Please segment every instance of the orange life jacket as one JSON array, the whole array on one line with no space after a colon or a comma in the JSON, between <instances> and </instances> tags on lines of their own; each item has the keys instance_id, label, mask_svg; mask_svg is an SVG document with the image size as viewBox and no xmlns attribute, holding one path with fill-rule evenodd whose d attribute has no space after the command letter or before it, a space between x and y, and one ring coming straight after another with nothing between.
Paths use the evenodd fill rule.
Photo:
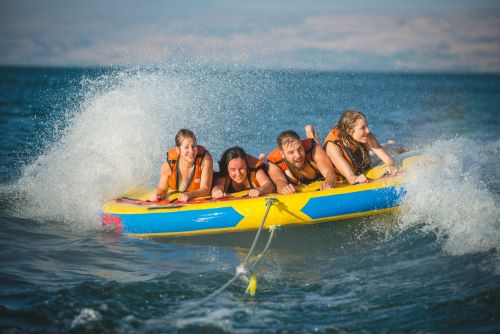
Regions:
<instances>
[{"instance_id":1,"label":"orange life jacket","mask_svg":"<svg viewBox=\"0 0 500 334\"><path fill-rule=\"evenodd\" d=\"M200 188L202 168L202 163L207 152L204 146L198 145L198 152L195 158L194 168L192 170L187 182L185 191L192 191L196 190ZM177 166L178 166L179 160L180 155L174 147L167 152L167 161L171 169L171 173L169 177L167 182L169 189L179 191L180 177Z\"/></svg>"},{"instance_id":2,"label":"orange life jacket","mask_svg":"<svg viewBox=\"0 0 500 334\"><path fill-rule=\"evenodd\" d=\"M247 154L246 164L247 162L247 177L249 185L246 189L240 189L243 190L247 190L253 188L258 188L261 186L257 180L256 175L259 169L264 169L265 166L263 162L259 160L255 157ZM232 185L231 179L230 179L229 175L225 175L224 191L227 193L232 193L240 190L235 190Z\"/></svg>"},{"instance_id":3,"label":"orange life jacket","mask_svg":"<svg viewBox=\"0 0 500 334\"><path fill-rule=\"evenodd\" d=\"M367 165L362 163L364 162L359 160L361 159L356 159L356 156L359 156L360 150L365 150L366 154L369 160L368 148L366 144L359 143L359 147L354 153L345 146L340 138L340 131L335 126L328 134L324 141L324 146L325 150L328 143L330 142L340 147L343 153L344 157L356 175L364 174L370 167L370 160ZM338 169L334 166L337 175L341 175Z\"/></svg>"},{"instance_id":4,"label":"orange life jacket","mask_svg":"<svg viewBox=\"0 0 500 334\"><path fill-rule=\"evenodd\" d=\"M322 178L321 174L317 168L315 163L312 158L312 154L315 147L316 143L313 139L308 138L301 141L305 151L306 155L306 162L316 171L316 175L311 179L300 176L293 174L286 161L281 155L279 147L274 149L271 153L267 155L268 162L272 163L280 168L284 173L288 181L289 182L296 185L301 183L306 184L316 181Z\"/></svg>"}]
</instances>

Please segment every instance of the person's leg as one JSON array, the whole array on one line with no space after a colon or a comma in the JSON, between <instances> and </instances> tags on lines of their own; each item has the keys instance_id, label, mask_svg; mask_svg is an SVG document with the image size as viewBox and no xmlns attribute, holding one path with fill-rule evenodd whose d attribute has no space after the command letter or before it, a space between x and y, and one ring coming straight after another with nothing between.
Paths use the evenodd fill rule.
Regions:
<instances>
[{"instance_id":1,"label":"person's leg","mask_svg":"<svg viewBox=\"0 0 500 334\"><path fill-rule=\"evenodd\" d=\"M305 126L305 130L306 136L307 138L311 138L315 140L318 144L319 143L318 134L317 132L312 125L309 124Z\"/></svg>"}]
</instances>

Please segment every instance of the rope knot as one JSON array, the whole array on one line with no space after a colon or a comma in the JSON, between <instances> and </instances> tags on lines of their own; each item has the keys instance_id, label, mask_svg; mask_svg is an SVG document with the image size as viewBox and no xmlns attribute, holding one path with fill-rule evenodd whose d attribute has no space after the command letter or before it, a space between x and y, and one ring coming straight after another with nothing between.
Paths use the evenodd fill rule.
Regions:
<instances>
[{"instance_id":1,"label":"rope knot","mask_svg":"<svg viewBox=\"0 0 500 334\"><path fill-rule=\"evenodd\" d=\"M273 205L274 203L278 202L278 199L272 197L268 197L267 199L266 197L266 205L269 206Z\"/></svg>"},{"instance_id":2,"label":"rope knot","mask_svg":"<svg viewBox=\"0 0 500 334\"><path fill-rule=\"evenodd\" d=\"M236 267L236 275L239 276L248 276L248 271L244 265L242 264L240 264L240 265Z\"/></svg>"}]
</instances>

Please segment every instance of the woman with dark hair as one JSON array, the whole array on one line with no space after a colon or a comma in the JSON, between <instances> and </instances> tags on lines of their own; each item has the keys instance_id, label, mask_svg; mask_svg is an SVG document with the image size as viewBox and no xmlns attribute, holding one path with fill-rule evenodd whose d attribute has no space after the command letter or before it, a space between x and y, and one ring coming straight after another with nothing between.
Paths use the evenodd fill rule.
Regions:
<instances>
[{"instance_id":1,"label":"woman with dark hair","mask_svg":"<svg viewBox=\"0 0 500 334\"><path fill-rule=\"evenodd\" d=\"M248 197L257 197L271 193L274 189L274 185L268 176L265 170L265 165L259 160L251 155L247 155L243 149L239 147L231 147L224 152L219 162L219 167L220 171L212 189L212 197L216 199L227 196L228 194L245 190L249 190Z\"/></svg>"},{"instance_id":2,"label":"woman with dark hair","mask_svg":"<svg viewBox=\"0 0 500 334\"><path fill-rule=\"evenodd\" d=\"M157 201L163 198L169 191L181 193L177 199L184 202L196 197L208 196L210 192L213 175L213 161L209 152L202 146L197 144L196 137L192 131L185 129L180 129L176 135L175 140L175 147L169 150L168 149L166 161L162 164L160 178L157 188L150 197L150 201Z\"/></svg>"},{"instance_id":3,"label":"woman with dark hair","mask_svg":"<svg viewBox=\"0 0 500 334\"><path fill-rule=\"evenodd\" d=\"M346 179L349 184L364 183L368 180L364 174L372 167L371 165L370 150L381 160L387 165L387 172L392 175L397 174L398 170L394 165L394 160L379 143L368 127L367 119L363 113L353 110L347 110L342 115L336 126L330 131L324 141L324 148L336 168L337 175L341 175ZM315 137L316 133L311 125L307 125L306 132L308 137Z\"/></svg>"}]
</instances>

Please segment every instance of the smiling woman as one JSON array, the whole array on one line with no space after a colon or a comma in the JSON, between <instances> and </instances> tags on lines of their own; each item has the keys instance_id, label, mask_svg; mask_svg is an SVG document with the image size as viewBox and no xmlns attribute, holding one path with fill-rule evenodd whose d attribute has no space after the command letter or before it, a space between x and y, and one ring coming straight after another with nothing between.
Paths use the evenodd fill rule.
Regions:
<instances>
[{"instance_id":1,"label":"smiling woman","mask_svg":"<svg viewBox=\"0 0 500 334\"><path fill-rule=\"evenodd\" d=\"M392 175L396 174L397 170L394 166L394 160L390 157L371 132L368 126L366 117L363 113L353 110L347 110L342 115L336 126L335 125L325 139L324 146L327 153L335 167L337 172L351 184L364 183L368 181L367 177L364 175L371 166L370 151L377 155L387 166L387 172Z\"/></svg>"},{"instance_id":2,"label":"smiling woman","mask_svg":"<svg viewBox=\"0 0 500 334\"><path fill-rule=\"evenodd\" d=\"M202 146L198 146L195 135L192 131L185 129L180 129L175 138L176 146L167 152L167 160L162 164L159 183L156 189L150 197L150 201L157 201L163 198L169 192L180 192L178 200L184 202L196 197L205 196L209 195L212 181L213 165L212 158L209 152Z\"/></svg>"},{"instance_id":3,"label":"smiling woman","mask_svg":"<svg viewBox=\"0 0 500 334\"><path fill-rule=\"evenodd\" d=\"M212 196L217 199L226 196L231 193L245 190L249 190L248 197L259 197L271 193L274 189L272 182L266 173L264 164L254 156L247 155L243 149L239 147L231 147L224 152L219 162L220 174L214 182L214 186L212 189Z\"/></svg>"}]
</instances>

